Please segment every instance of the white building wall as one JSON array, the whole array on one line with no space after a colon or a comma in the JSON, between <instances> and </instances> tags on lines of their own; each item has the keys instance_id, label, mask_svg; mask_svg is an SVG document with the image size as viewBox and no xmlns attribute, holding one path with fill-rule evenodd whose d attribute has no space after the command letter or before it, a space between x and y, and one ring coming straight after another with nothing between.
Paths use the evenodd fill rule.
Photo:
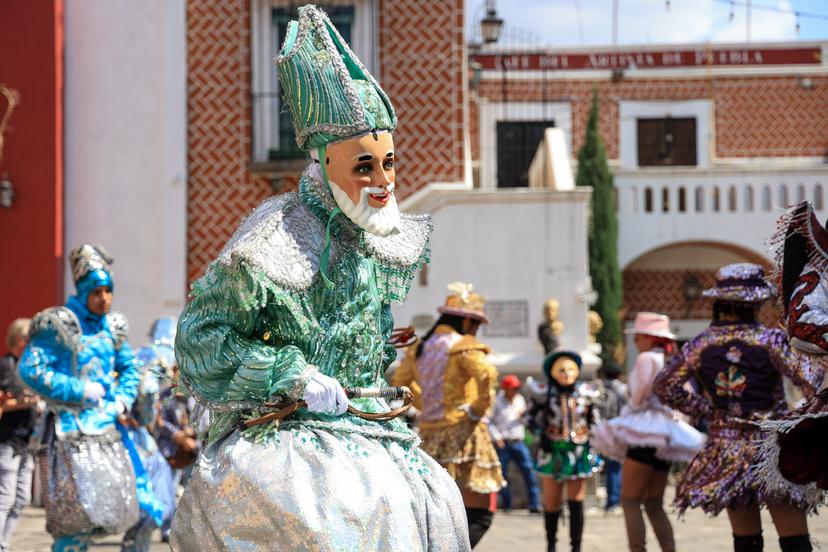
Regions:
<instances>
[{"instance_id":1,"label":"white building wall","mask_svg":"<svg viewBox=\"0 0 828 552\"><path fill-rule=\"evenodd\" d=\"M543 303L552 296L560 301L560 319L565 323L565 331L560 337L561 346L583 352L587 346L587 295L591 288L588 276L587 214L590 191L581 189L565 192L526 189L492 191L438 191L403 205L405 211L429 212L433 215L432 259L427 271L427 286L415 280L405 304L393 308L396 326L406 326L417 320L436 321L436 307L445 303L448 283L459 281L469 282L490 301L524 302L526 306L526 334L509 337L491 337L485 328L478 336L493 348L492 360L500 366L501 373L511 372L538 376L544 354L537 338L537 327L543 320Z\"/></svg>"},{"instance_id":2,"label":"white building wall","mask_svg":"<svg viewBox=\"0 0 828 552\"><path fill-rule=\"evenodd\" d=\"M561 129L564 134L564 142L567 150L572 151L572 110L570 102L517 102L499 103L481 99L479 106L480 144L480 187L486 189L497 189L497 123L511 121L542 121L553 120L555 128Z\"/></svg>"},{"instance_id":3,"label":"white building wall","mask_svg":"<svg viewBox=\"0 0 828 552\"><path fill-rule=\"evenodd\" d=\"M115 309L123 311L131 321L133 345L142 345L154 317L164 314L177 315L183 307L186 293L186 104L186 23L185 0L66 0L65 9L65 244L67 251L84 242L100 243L114 256ZM67 266L67 293L75 290Z\"/></svg>"},{"instance_id":4,"label":"white building wall","mask_svg":"<svg viewBox=\"0 0 828 552\"><path fill-rule=\"evenodd\" d=\"M719 167L715 169L654 169L626 171L616 171L614 180L618 195L619 239L619 263L622 270L642 255L659 247L684 242L713 242L738 246L770 260L766 241L774 233L777 220L787 206L805 199L813 202L820 219L824 220L828 205L828 168L815 164L786 167L762 165L757 163L750 167ZM652 197L648 207L647 200L648 189ZM667 202L663 201L666 192Z\"/></svg>"}]
</instances>

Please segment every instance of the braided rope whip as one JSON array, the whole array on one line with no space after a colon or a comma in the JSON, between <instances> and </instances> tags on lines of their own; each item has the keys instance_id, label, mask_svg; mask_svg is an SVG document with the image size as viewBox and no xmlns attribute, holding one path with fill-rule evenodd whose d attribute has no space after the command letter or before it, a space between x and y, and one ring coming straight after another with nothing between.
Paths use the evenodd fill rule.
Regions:
<instances>
[{"instance_id":1,"label":"braided rope whip","mask_svg":"<svg viewBox=\"0 0 828 552\"><path fill-rule=\"evenodd\" d=\"M410 408L413 396L408 387L391 387L375 388L344 388L345 392L349 399L372 398L381 398L389 401L394 400L403 400L403 405L387 412L377 413L364 412L348 404L347 413L369 421L389 421L405 414ZM244 421L239 424L239 429L245 429L271 422L277 422L291 415L300 408L307 406L306 402L302 400L273 403L264 403L262 407L271 411L259 417Z\"/></svg>"}]
</instances>

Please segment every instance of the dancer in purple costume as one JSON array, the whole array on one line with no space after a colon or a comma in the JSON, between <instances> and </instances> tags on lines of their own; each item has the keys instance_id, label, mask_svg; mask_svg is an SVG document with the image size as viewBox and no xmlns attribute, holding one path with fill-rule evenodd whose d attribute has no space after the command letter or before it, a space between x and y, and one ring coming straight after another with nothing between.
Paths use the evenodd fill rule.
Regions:
<instances>
[{"instance_id":1,"label":"dancer in purple costume","mask_svg":"<svg viewBox=\"0 0 828 552\"><path fill-rule=\"evenodd\" d=\"M675 504L681 513L689 507L697 507L714 516L726 509L731 522L735 552L757 552L763 549L760 515L760 507L767 505L778 532L782 552L811 551L806 515L807 500L799 492L771 492L763 487L753 468L757 449L756 442L765 436L759 425L764 420L781 415L787 411L782 378L786 376L807 395L812 394L822 381L822 370L811 363L810 359L792 351L784 331L766 328L755 319L759 308L772 294L772 286L765 280L763 269L758 265L744 263L725 266L716 275L717 285L703 293L705 297L713 299L713 321L710 327L683 346L681 351L657 377L654 384L655 394L666 404L688 415L710 421L707 445L690 462L677 486Z\"/></svg>"}]
</instances>

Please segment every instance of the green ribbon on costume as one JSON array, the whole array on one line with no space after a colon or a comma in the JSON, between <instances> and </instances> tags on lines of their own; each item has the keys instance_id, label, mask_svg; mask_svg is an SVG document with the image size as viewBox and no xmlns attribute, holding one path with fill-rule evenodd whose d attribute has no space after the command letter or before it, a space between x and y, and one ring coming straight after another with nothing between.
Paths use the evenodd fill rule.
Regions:
<instances>
[{"instance_id":1,"label":"green ribbon on costume","mask_svg":"<svg viewBox=\"0 0 828 552\"><path fill-rule=\"evenodd\" d=\"M325 284L328 288L332 288L334 284L328 277L327 272L330 254L331 243L330 230L334 217L338 214L342 212L340 208L336 207L331 212L326 226L325 243L323 250L320 257L320 272Z\"/></svg>"},{"instance_id":2,"label":"green ribbon on costume","mask_svg":"<svg viewBox=\"0 0 828 552\"><path fill-rule=\"evenodd\" d=\"M331 225L336 215L343 212L337 205L330 213L326 226L324 247L320 256L320 273L327 288L332 288L334 285L327 275L330 254L331 242ZM326 146L324 145L317 149L323 181L330 191L330 186L327 175L325 166L326 156Z\"/></svg>"}]
</instances>

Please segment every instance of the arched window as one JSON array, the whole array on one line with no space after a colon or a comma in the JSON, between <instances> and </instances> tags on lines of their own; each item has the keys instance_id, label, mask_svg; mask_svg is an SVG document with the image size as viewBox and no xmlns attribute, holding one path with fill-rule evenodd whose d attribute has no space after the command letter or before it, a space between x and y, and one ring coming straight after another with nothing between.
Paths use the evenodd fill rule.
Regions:
<instances>
[{"instance_id":1,"label":"arched window","mask_svg":"<svg viewBox=\"0 0 828 552\"><path fill-rule=\"evenodd\" d=\"M814 189L814 196L813 201L815 210L823 210L823 189L821 184L817 184Z\"/></svg>"},{"instance_id":2,"label":"arched window","mask_svg":"<svg viewBox=\"0 0 828 552\"><path fill-rule=\"evenodd\" d=\"M730 186L728 190L728 210L731 212L735 212L737 209L737 194L735 186Z\"/></svg>"},{"instance_id":3,"label":"arched window","mask_svg":"<svg viewBox=\"0 0 828 552\"><path fill-rule=\"evenodd\" d=\"M745 208L746 212L752 212L754 209L754 191L753 186L749 184L744 188L745 194L744 192L745 202Z\"/></svg>"},{"instance_id":4,"label":"arched window","mask_svg":"<svg viewBox=\"0 0 828 552\"><path fill-rule=\"evenodd\" d=\"M670 211L670 191L668 187L662 187L662 212L667 213Z\"/></svg>"},{"instance_id":5,"label":"arched window","mask_svg":"<svg viewBox=\"0 0 828 552\"><path fill-rule=\"evenodd\" d=\"M789 203L788 189L783 183L779 188L779 203L782 208L787 207Z\"/></svg>"},{"instance_id":6,"label":"arched window","mask_svg":"<svg viewBox=\"0 0 828 552\"><path fill-rule=\"evenodd\" d=\"M652 188L646 187L644 191L644 211L649 213L653 211L653 193Z\"/></svg>"},{"instance_id":7,"label":"arched window","mask_svg":"<svg viewBox=\"0 0 828 552\"><path fill-rule=\"evenodd\" d=\"M704 212L704 188L700 186L695 188L694 196L695 210L697 212Z\"/></svg>"},{"instance_id":8,"label":"arched window","mask_svg":"<svg viewBox=\"0 0 828 552\"><path fill-rule=\"evenodd\" d=\"M682 185L678 190L678 212L686 212L686 188Z\"/></svg>"},{"instance_id":9,"label":"arched window","mask_svg":"<svg viewBox=\"0 0 828 552\"><path fill-rule=\"evenodd\" d=\"M806 200L806 192L805 187L804 185L800 183L797 187L797 196L796 202L799 203Z\"/></svg>"},{"instance_id":10,"label":"arched window","mask_svg":"<svg viewBox=\"0 0 828 552\"><path fill-rule=\"evenodd\" d=\"M772 208L772 194L770 185L764 185L762 193L762 208L766 211L770 211Z\"/></svg>"},{"instance_id":11,"label":"arched window","mask_svg":"<svg viewBox=\"0 0 828 552\"><path fill-rule=\"evenodd\" d=\"M721 207L720 203L720 190L718 187L714 186L711 190L712 204L712 208L714 212L719 212Z\"/></svg>"}]
</instances>

